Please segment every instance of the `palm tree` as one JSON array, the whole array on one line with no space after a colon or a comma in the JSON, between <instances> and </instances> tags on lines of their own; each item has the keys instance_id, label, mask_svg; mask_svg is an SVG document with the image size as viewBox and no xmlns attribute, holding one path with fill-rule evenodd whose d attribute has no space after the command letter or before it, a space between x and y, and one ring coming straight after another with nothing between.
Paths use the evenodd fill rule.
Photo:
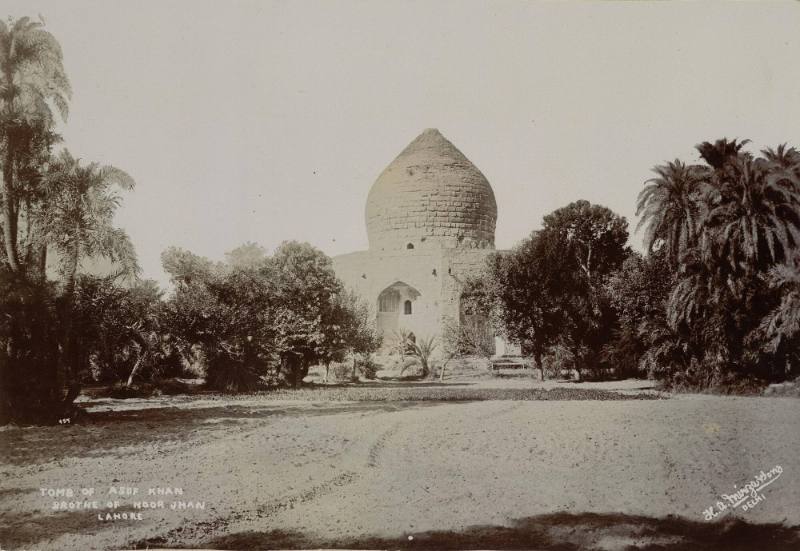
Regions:
<instances>
[{"instance_id":1,"label":"palm tree","mask_svg":"<svg viewBox=\"0 0 800 551\"><path fill-rule=\"evenodd\" d=\"M134 248L127 234L113 225L113 218L121 200L115 189L131 190L135 183L127 173L110 166L101 166L95 163L83 165L65 149L52 163L46 179L52 198L51 203L38 221L43 236L56 250L60 258L63 283L62 327L64 346L59 377L64 373L71 379L70 390L64 402L70 403L80 389L77 379L77 368L73 351L72 312L74 306L76 274L82 258L103 257L110 259L117 267L117 275L135 277L139 270Z\"/></svg>"},{"instance_id":2,"label":"palm tree","mask_svg":"<svg viewBox=\"0 0 800 551\"><path fill-rule=\"evenodd\" d=\"M728 265L735 273L743 269L752 272L766 265L782 261L792 249L800 243L800 175L775 160L767 158L754 158L747 154L729 158L723 167L717 170L714 179L714 190L708 195L709 209L706 219L702 247L705 257L727 258Z\"/></svg>"},{"instance_id":3,"label":"palm tree","mask_svg":"<svg viewBox=\"0 0 800 551\"><path fill-rule=\"evenodd\" d=\"M436 337L432 336L428 338L422 337L413 343L413 353L419 360L422 370L421 378L427 378L430 372L430 360L437 346Z\"/></svg>"},{"instance_id":4,"label":"palm tree","mask_svg":"<svg viewBox=\"0 0 800 551\"><path fill-rule=\"evenodd\" d=\"M638 196L636 216L641 216L636 231L645 226L644 245L651 252L656 244L662 244L666 249L667 256L673 264L677 263L681 254L694 245L703 211L702 192L710 174L708 170L700 166L687 165L677 159L664 165L656 166L653 170L658 176L647 181L645 187Z\"/></svg>"},{"instance_id":5,"label":"palm tree","mask_svg":"<svg viewBox=\"0 0 800 551\"><path fill-rule=\"evenodd\" d=\"M800 178L800 151L793 147L788 147L787 144L780 144L776 149L768 148L761 151L765 159L778 167L791 173Z\"/></svg>"},{"instance_id":6,"label":"palm tree","mask_svg":"<svg viewBox=\"0 0 800 551\"><path fill-rule=\"evenodd\" d=\"M730 140L723 138L715 141L713 144L707 141L697 145L696 148L704 160L714 169L720 169L731 159L739 156L743 147L751 141L749 140L736 141L738 139Z\"/></svg>"},{"instance_id":7,"label":"palm tree","mask_svg":"<svg viewBox=\"0 0 800 551\"><path fill-rule=\"evenodd\" d=\"M125 232L113 225L113 219L121 200L116 190L128 191L134 188L135 182L126 172L112 166L102 166L95 163L83 165L65 149L53 162L47 177L48 185L52 188L53 200L47 212L43 213L39 222L48 241L61 255L65 294L69 296L74 290L76 273L81 259L87 257L105 257L114 262L118 268L117 275L135 276L139 270L133 245Z\"/></svg>"},{"instance_id":8,"label":"palm tree","mask_svg":"<svg viewBox=\"0 0 800 551\"><path fill-rule=\"evenodd\" d=\"M800 335L800 254L798 254L793 262L775 265L770 271L767 280L771 288L780 290L782 294L780 303L762 320L759 331L766 339L764 347L769 352L776 352L782 343L790 341Z\"/></svg>"},{"instance_id":9,"label":"palm tree","mask_svg":"<svg viewBox=\"0 0 800 551\"><path fill-rule=\"evenodd\" d=\"M778 145L775 149L769 147L761 151L763 155L767 160L778 163L786 167L795 167L800 164L800 151L793 147L789 147L787 143Z\"/></svg>"},{"instance_id":10,"label":"palm tree","mask_svg":"<svg viewBox=\"0 0 800 551\"><path fill-rule=\"evenodd\" d=\"M405 329L401 328L393 332L391 345L391 349L396 352L397 352L401 359L401 368L404 369L405 357L409 351L413 349L414 339L411 332Z\"/></svg>"},{"instance_id":11,"label":"palm tree","mask_svg":"<svg viewBox=\"0 0 800 551\"><path fill-rule=\"evenodd\" d=\"M32 21L27 16L16 20L0 21L0 117L2 121L0 137L3 147L3 182L0 203L3 214L3 237L6 262L15 273L21 270L17 239L20 203L20 196L16 180L19 150L18 135L26 129L39 127L49 131L54 124L54 120L51 104L58 110L62 119L66 119L68 108L67 101L71 93L70 86L63 67L61 47L52 35L43 29L43 23Z\"/></svg>"}]
</instances>

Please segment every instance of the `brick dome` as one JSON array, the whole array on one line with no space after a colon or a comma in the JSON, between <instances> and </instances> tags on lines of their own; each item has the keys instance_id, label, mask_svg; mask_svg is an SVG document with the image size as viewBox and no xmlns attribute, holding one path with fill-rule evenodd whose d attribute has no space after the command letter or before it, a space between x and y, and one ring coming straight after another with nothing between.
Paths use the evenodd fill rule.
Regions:
<instances>
[{"instance_id":1,"label":"brick dome","mask_svg":"<svg viewBox=\"0 0 800 551\"><path fill-rule=\"evenodd\" d=\"M387 250L436 247L479 248L494 248L494 237L497 215L497 209L493 190L484 175L449 141L437 129L428 129L411 142L381 174L371 188L366 205L366 221L370 248Z\"/></svg>"}]
</instances>

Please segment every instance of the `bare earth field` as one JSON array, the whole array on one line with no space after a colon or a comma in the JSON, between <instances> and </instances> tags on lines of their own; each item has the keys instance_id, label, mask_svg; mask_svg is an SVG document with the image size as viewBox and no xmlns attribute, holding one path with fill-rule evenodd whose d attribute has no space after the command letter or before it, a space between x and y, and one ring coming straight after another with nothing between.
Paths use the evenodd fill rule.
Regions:
<instances>
[{"instance_id":1,"label":"bare earth field","mask_svg":"<svg viewBox=\"0 0 800 551\"><path fill-rule=\"evenodd\" d=\"M148 400L97 400L86 403L93 413L87 423L42 428L5 427L0 433L0 549L34 549L51 550L175 548L248 549L344 547L359 548L692 549L800 549L800 400L790 398L679 396L657 399L640 393L641 382L606 383L602 385L488 381L471 385L389 385L357 390L325 389L236 398L165 397ZM119 499L121 511L133 512L132 501L164 501L164 508L140 510L143 520L98 520L107 509L52 511L53 498L41 495L41 489L94 487L99 500ZM704 520L703 511L760 473L781 466L782 475L762 491L763 499L746 512L740 506L711 521ZM182 488L182 496L145 496L149 488ZM110 486L138 487L138 496L108 496ZM203 503L203 508L171 510L175 501Z\"/></svg>"}]
</instances>

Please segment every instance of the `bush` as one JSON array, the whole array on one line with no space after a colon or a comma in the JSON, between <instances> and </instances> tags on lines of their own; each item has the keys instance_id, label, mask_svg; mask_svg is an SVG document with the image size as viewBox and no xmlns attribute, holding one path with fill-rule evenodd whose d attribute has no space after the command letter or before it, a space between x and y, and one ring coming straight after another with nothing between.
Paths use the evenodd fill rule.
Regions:
<instances>
[{"instance_id":1,"label":"bush","mask_svg":"<svg viewBox=\"0 0 800 551\"><path fill-rule=\"evenodd\" d=\"M377 371L380 367L374 360L371 354L365 355L358 354L355 358L355 373L357 377L360 376L366 379L375 379ZM335 381L342 382L352 381L354 372L353 357L341 362L332 362L329 367L329 373Z\"/></svg>"},{"instance_id":2,"label":"bush","mask_svg":"<svg viewBox=\"0 0 800 551\"><path fill-rule=\"evenodd\" d=\"M0 324L0 418L0 424L11 421L32 422L55 422L59 417L71 415L64 409L71 406L64 403L64 387L66 382L59 372L59 319L57 309L57 297L53 285L48 282L30 281L0 268Z\"/></svg>"},{"instance_id":3,"label":"bush","mask_svg":"<svg viewBox=\"0 0 800 551\"><path fill-rule=\"evenodd\" d=\"M381 366L376 362L371 354L363 356L359 356L357 360L357 369L365 379L375 379L378 371Z\"/></svg>"},{"instance_id":4,"label":"bush","mask_svg":"<svg viewBox=\"0 0 800 551\"><path fill-rule=\"evenodd\" d=\"M417 358L413 357L408 357L402 358L399 356L393 356L387 368L389 370L399 372L399 376L403 377L416 376L418 371L421 371L421 367Z\"/></svg>"},{"instance_id":5,"label":"bush","mask_svg":"<svg viewBox=\"0 0 800 551\"><path fill-rule=\"evenodd\" d=\"M330 367L330 372L333 376L334 380L341 382L350 381L353 377L353 366L351 361L345 361L343 362L333 362Z\"/></svg>"},{"instance_id":6,"label":"bush","mask_svg":"<svg viewBox=\"0 0 800 551\"><path fill-rule=\"evenodd\" d=\"M108 397L119 399L138 398L146 398L164 395L190 394L193 390L193 386L169 377L168 379L158 379L152 382L144 382L133 384L130 387L123 383L118 382L111 386L106 392Z\"/></svg>"},{"instance_id":7,"label":"bush","mask_svg":"<svg viewBox=\"0 0 800 551\"><path fill-rule=\"evenodd\" d=\"M139 383L128 386L121 382L117 382L110 387L107 392L108 397L118 399L141 398L148 398L153 396L157 388L151 383Z\"/></svg>"},{"instance_id":8,"label":"bush","mask_svg":"<svg viewBox=\"0 0 800 551\"><path fill-rule=\"evenodd\" d=\"M352 295L344 292L343 285L335 276L330 259L321 252L307 244L289 242L281 245L272 257L265 257L250 245L244 248L248 255L256 250L255 261L219 266L185 251L170 249L163 256L165 268L173 277L176 289L164 308L165 325L186 347L202 347L206 360L206 383L209 388L230 392L253 390L263 386L282 385L299 386L312 365L340 360L348 348L363 352L376 348L379 343L370 319L369 310Z\"/></svg>"},{"instance_id":9,"label":"bush","mask_svg":"<svg viewBox=\"0 0 800 551\"><path fill-rule=\"evenodd\" d=\"M546 378L557 378L561 377L563 371L571 371L576 369L577 364L575 354L569 349L562 345L556 345L547 349L542 358L542 368Z\"/></svg>"},{"instance_id":10,"label":"bush","mask_svg":"<svg viewBox=\"0 0 800 551\"><path fill-rule=\"evenodd\" d=\"M282 380L274 365L262 358L254 357L244 353L233 354L217 349L208 359L206 386L211 389L227 392L238 392L255 390L269 386L280 384Z\"/></svg>"}]
</instances>

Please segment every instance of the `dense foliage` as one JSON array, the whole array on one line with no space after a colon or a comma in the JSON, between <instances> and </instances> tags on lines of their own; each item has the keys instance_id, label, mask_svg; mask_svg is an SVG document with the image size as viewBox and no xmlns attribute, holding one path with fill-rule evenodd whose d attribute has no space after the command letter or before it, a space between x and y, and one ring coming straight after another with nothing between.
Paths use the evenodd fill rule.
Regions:
<instances>
[{"instance_id":1,"label":"dense foliage","mask_svg":"<svg viewBox=\"0 0 800 551\"><path fill-rule=\"evenodd\" d=\"M199 346L207 363L206 383L211 387L222 390L244 390L283 382L297 386L307 374L311 365L341 362L347 354L367 354L375 350L379 344L368 310L355 296L345 291L340 281L334 275L330 259L320 251L306 244L287 242L280 246L271 258L265 255L245 263L217 264L178 249L170 249L163 254L164 267L172 274L175 290L166 305L169 329L188 348ZM231 254L228 261L238 256Z\"/></svg>"},{"instance_id":2,"label":"dense foliage","mask_svg":"<svg viewBox=\"0 0 800 551\"><path fill-rule=\"evenodd\" d=\"M50 421L71 415L73 401L78 395L88 356L79 343L81 337L75 325L78 267L84 258L101 255L116 263L120 275L135 276L138 267L132 245L124 232L113 226L113 216L120 202L116 189L132 189L133 181L125 172L109 167L82 163L65 151L55 155L52 148L58 143L53 106L64 120L71 88L63 68L61 46L41 23L25 18L0 22L0 161L2 165L0 275L2 318L0 377L3 381L0 399L0 417ZM59 268L58 281L52 283L46 270L48 254L55 254Z\"/></svg>"},{"instance_id":3,"label":"dense foliage","mask_svg":"<svg viewBox=\"0 0 800 551\"><path fill-rule=\"evenodd\" d=\"M329 363L368 354L380 344L368 309L344 289L333 273L330 258L306 244L286 243L270 258L258 244L247 243L228 253L225 263L213 262L179 249L166 250L163 263L175 282L175 289L166 299L153 282L139 281L136 255L129 237L113 223L123 192L133 189L134 179L117 168L81 161L65 150L53 151L60 139L54 130L56 119L53 108L65 119L71 87L64 71L60 46L41 22L23 19L0 21L0 163L3 175L0 196L0 420L51 422L77 413L72 404L86 382L114 383L125 386L200 370L212 388L237 391L275 382L299 384L313 362ZM84 266L102 258L110 267L91 276Z\"/></svg>"},{"instance_id":4,"label":"dense foliage","mask_svg":"<svg viewBox=\"0 0 800 551\"><path fill-rule=\"evenodd\" d=\"M611 369L618 375L646 373L671 385L691 388L734 387L748 381L757 385L796 376L800 357L800 272L800 152L787 146L764 150L757 156L743 150L747 143L722 139L696 146L705 164L689 165L679 160L655 167L656 177L646 182L638 200L639 227L644 230L645 256L626 250L626 221L603 208L580 200L545 217L543 227L509 253L493 256L482 283L486 292L486 308L492 312L501 331L532 354L540 365L599 372Z\"/></svg>"},{"instance_id":5,"label":"dense foliage","mask_svg":"<svg viewBox=\"0 0 800 551\"><path fill-rule=\"evenodd\" d=\"M578 369L598 370L601 366L596 361L617 324L616 314L605 291L605 281L619 267L629 253L626 243L628 237L626 220L606 208L583 201L578 201L545 216L542 230L536 232L508 253L494 255L490 260L484 283L487 310L491 311L498 327L510 340L521 344L541 367L544 356L553 353L569 357L569 364Z\"/></svg>"},{"instance_id":6,"label":"dense foliage","mask_svg":"<svg viewBox=\"0 0 800 551\"><path fill-rule=\"evenodd\" d=\"M800 152L786 146L763 150L759 157L742 149L748 143L722 139L696 146L706 165L686 166L678 161L656 168L657 178L647 183L638 200L648 250L665 250L674 281L666 302L666 327L661 327L659 344L649 346L643 358L655 373L673 383L691 386L717 386L744 379L779 380L796 374L799 351L794 313L793 284L797 277L796 257L800 240Z\"/></svg>"},{"instance_id":7,"label":"dense foliage","mask_svg":"<svg viewBox=\"0 0 800 551\"><path fill-rule=\"evenodd\" d=\"M81 275L78 284L73 323L78 340L78 348L83 356L81 365L90 367L90 372L83 374L86 380L108 383L125 382L129 387L135 380L151 380L161 377L172 377L182 375L185 371L184 358L174 337L164 326L164 306L161 299L162 294L155 282L147 280L138 281L131 285L118 285L114 278Z\"/></svg>"}]
</instances>

